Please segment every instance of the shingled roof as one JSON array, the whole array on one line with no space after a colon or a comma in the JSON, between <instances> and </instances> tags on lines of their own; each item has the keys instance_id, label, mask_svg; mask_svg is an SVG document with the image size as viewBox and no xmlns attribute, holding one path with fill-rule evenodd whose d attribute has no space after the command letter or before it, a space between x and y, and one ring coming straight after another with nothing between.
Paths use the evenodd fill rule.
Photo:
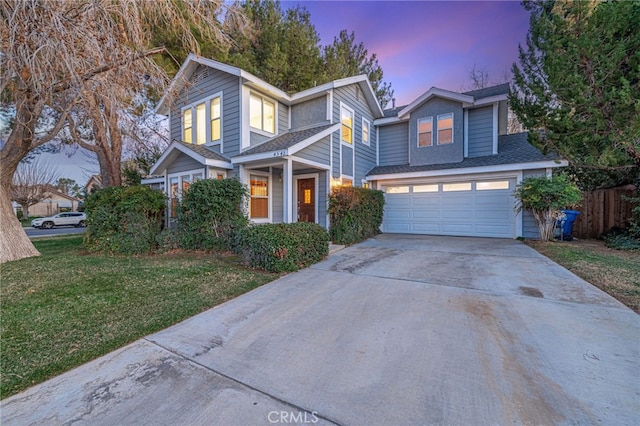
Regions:
<instances>
[{"instance_id":1,"label":"shingled roof","mask_svg":"<svg viewBox=\"0 0 640 426\"><path fill-rule=\"evenodd\" d=\"M335 125L331 123L302 130L288 132L270 139L263 143L247 150L235 156L234 158L250 155L263 153L287 149L316 135L326 130Z\"/></svg>"},{"instance_id":2,"label":"shingled roof","mask_svg":"<svg viewBox=\"0 0 640 426\"><path fill-rule=\"evenodd\" d=\"M508 94L510 90L510 86L509 83L504 83L498 85L470 91L464 92L462 94L473 96L477 100L483 98L495 96L499 95Z\"/></svg>"},{"instance_id":3,"label":"shingled roof","mask_svg":"<svg viewBox=\"0 0 640 426\"><path fill-rule=\"evenodd\" d=\"M560 160L560 158L557 154L553 153L544 154L527 141L527 132L522 133L498 136L498 154L479 157L465 158L462 162L429 165L411 166L409 164L385 166L378 166L369 171L367 176L430 171L450 169L482 167L500 165Z\"/></svg>"},{"instance_id":4,"label":"shingled roof","mask_svg":"<svg viewBox=\"0 0 640 426\"><path fill-rule=\"evenodd\" d=\"M185 147L189 149L207 159L217 160L227 162L231 160L220 153L214 151L208 147L203 145L198 145L175 140Z\"/></svg>"}]
</instances>

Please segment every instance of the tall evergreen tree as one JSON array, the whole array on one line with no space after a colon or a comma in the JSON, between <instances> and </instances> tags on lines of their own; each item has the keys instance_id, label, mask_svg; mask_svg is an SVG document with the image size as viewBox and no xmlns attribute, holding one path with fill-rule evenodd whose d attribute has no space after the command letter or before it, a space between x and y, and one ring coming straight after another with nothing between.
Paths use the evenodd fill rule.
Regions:
<instances>
[{"instance_id":1,"label":"tall evergreen tree","mask_svg":"<svg viewBox=\"0 0 640 426\"><path fill-rule=\"evenodd\" d=\"M383 81L383 71L379 64L375 53L370 55L362 42L357 43L355 39L355 33L342 30L339 35L335 37L332 44L324 47L323 52L323 59L325 75L325 79L329 81L340 78L362 74L367 74L377 98L383 108L387 105L393 96L393 91L390 84Z\"/></svg>"},{"instance_id":2,"label":"tall evergreen tree","mask_svg":"<svg viewBox=\"0 0 640 426\"><path fill-rule=\"evenodd\" d=\"M640 32L637 27L640 22L640 1L583 2L579 1L539 1L523 3L531 13L530 26L525 48L519 47L519 64L513 65L514 85L510 99L511 105L521 122L530 130L542 130L529 132L531 141L546 150L555 150L578 167L607 170L640 167Z\"/></svg>"}]
</instances>

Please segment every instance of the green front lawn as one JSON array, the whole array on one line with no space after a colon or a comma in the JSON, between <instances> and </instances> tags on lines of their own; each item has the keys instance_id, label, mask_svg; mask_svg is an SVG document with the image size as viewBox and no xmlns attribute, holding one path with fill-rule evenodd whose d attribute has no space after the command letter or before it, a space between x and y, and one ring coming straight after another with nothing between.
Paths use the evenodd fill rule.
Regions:
<instances>
[{"instance_id":1,"label":"green front lawn","mask_svg":"<svg viewBox=\"0 0 640 426\"><path fill-rule=\"evenodd\" d=\"M544 243L537 241L528 241L527 243L538 251L600 289L606 292L638 313L640 313L640 251L624 251L611 249L605 246L602 241L594 240L575 240L571 242L550 242Z\"/></svg>"},{"instance_id":2,"label":"green front lawn","mask_svg":"<svg viewBox=\"0 0 640 426\"><path fill-rule=\"evenodd\" d=\"M275 279L277 275L248 269L238 263L236 257L207 253L177 253L132 257L89 254L83 249L81 236L70 236L35 240L34 244L43 256L8 263L1 266L0 303L0 398L4 398L127 344L144 336L162 329Z\"/></svg>"}]
</instances>

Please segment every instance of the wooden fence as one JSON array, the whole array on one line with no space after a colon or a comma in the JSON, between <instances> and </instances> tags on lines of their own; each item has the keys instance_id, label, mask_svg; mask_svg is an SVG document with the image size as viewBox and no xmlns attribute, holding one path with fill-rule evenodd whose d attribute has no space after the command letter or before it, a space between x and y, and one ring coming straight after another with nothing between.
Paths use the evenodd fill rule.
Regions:
<instances>
[{"instance_id":1,"label":"wooden fence","mask_svg":"<svg viewBox=\"0 0 640 426\"><path fill-rule=\"evenodd\" d=\"M636 196L637 192L636 187L632 185L628 185L619 187L583 192L584 198L581 206L575 209L580 212L573 227L573 235L579 238L597 238L614 227L625 227L629 224L632 214L633 203L625 198Z\"/></svg>"}]
</instances>

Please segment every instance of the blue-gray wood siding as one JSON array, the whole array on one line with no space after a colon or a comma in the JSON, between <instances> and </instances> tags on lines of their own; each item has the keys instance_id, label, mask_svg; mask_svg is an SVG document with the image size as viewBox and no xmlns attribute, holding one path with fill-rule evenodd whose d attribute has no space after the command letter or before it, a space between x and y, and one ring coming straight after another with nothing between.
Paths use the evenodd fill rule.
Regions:
<instances>
[{"instance_id":1,"label":"blue-gray wood siding","mask_svg":"<svg viewBox=\"0 0 640 426\"><path fill-rule=\"evenodd\" d=\"M292 106L291 113L291 128L296 129L328 122L326 119L326 112L327 106L326 95L318 98L314 99Z\"/></svg>"},{"instance_id":2,"label":"blue-gray wood siding","mask_svg":"<svg viewBox=\"0 0 640 426\"><path fill-rule=\"evenodd\" d=\"M284 208L283 201L284 203L283 190L283 180L279 177L282 176L283 170L277 168L273 168L271 177L272 181L272 195L271 199L272 205L272 223L283 223Z\"/></svg>"},{"instance_id":3,"label":"blue-gray wood siding","mask_svg":"<svg viewBox=\"0 0 640 426\"><path fill-rule=\"evenodd\" d=\"M340 152L340 132L336 132L334 136L334 148L333 152L334 168L333 173L334 177L339 177L341 163L343 167L342 173L346 175L352 175L354 178L354 186L360 186L368 171L372 169L376 164L376 145L375 130L373 126L373 114L367 103L364 95L358 83L334 89L333 120L334 123L340 123L340 101L349 107L354 110L353 146L342 145L343 158L339 158ZM366 145L362 143L362 119L363 117L370 122L370 144ZM353 158L352 149L355 149L355 166L353 163ZM353 170L350 174L348 170Z\"/></svg>"},{"instance_id":4,"label":"blue-gray wood siding","mask_svg":"<svg viewBox=\"0 0 640 426\"><path fill-rule=\"evenodd\" d=\"M409 139L410 163L412 166L462 162L464 155L463 132L463 111L462 104L458 102L440 98L432 98L411 112L409 123ZM453 113L453 144L437 145L437 116L442 114ZM419 118L425 118L432 117L433 121L433 146L421 147L417 146L418 137L417 128L417 122Z\"/></svg>"},{"instance_id":5,"label":"blue-gray wood siding","mask_svg":"<svg viewBox=\"0 0 640 426\"><path fill-rule=\"evenodd\" d=\"M167 169L168 174L178 173L200 169L204 172L205 166L204 165L185 154L181 153L170 165Z\"/></svg>"},{"instance_id":6,"label":"blue-gray wood siding","mask_svg":"<svg viewBox=\"0 0 640 426\"><path fill-rule=\"evenodd\" d=\"M328 172L324 171L319 173L318 186L318 212L317 223L326 228L328 227L327 218L328 204L327 181Z\"/></svg>"},{"instance_id":7,"label":"blue-gray wood siding","mask_svg":"<svg viewBox=\"0 0 640 426\"><path fill-rule=\"evenodd\" d=\"M327 165L331 164L330 163L330 137L328 136L311 145L295 154L295 156L308 160Z\"/></svg>"},{"instance_id":8,"label":"blue-gray wood siding","mask_svg":"<svg viewBox=\"0 0 640 426\"><path fill-rule=\"evenodd\" d=\"M522 215L523 223L522 232L522 236L526 238L537 239L540 237L539 230L531 213L527 210L523 210ZM529 170L523 172L523 179L529 177L538 176L542 176L546 174L546 169L538 169L536 170Z\"/></svg>"},{"instance_id":9,"label":"blue-gray wood siding","mask_svg":"<svg viewBox=\"0 0 640 426\"><path fill-rule=\"evenodd\" d=\"M354 169L353 158L353 149L346 145L342 145L341 171L342 175L345 175L354 177L354 181L353 183L356 187L356 178L353 173Z\"/></svg>"},{"instance_id":10,"label":"blue-gray wood siding","mask_svg":"<svg viewBox=\"0 0 640 426\"><path fill-rule=\"evenodd\" d=\"M493 106L487 106L482 108L470 109L468 113L468 157L474 157L493 155Z\"/></svg>"},{"instance_id":11,"label":"blue-gray wood siding","mask_svg":"<svg viewBox=\"0 0 640 426\"><path fill-rule=\"evenodd\" d=\"M395 124L382 126L379 127L379 140L380 146L379 157L380 165L403 165L409 163L408 152L408 146L409 133L408 122L403 122Z\"/></svg>"},{"instance_id":12,"label":"blue-gray wood siding","mask_svg":"<svg viewBox=\"0 0 640 426\"><path fill-rule=\"evenodd\" d=\"M181 111L182 107L191 104L220 92L223 92L222 113L222 133L223 145L222 149L225 155L230 156L239 152L240 126L240 102L238 77L210 68L199 65L192 77L191 84L179 94L170 112L170 134L172 139L183 140L182 134Z\"/></svg>"}]
</instances>

